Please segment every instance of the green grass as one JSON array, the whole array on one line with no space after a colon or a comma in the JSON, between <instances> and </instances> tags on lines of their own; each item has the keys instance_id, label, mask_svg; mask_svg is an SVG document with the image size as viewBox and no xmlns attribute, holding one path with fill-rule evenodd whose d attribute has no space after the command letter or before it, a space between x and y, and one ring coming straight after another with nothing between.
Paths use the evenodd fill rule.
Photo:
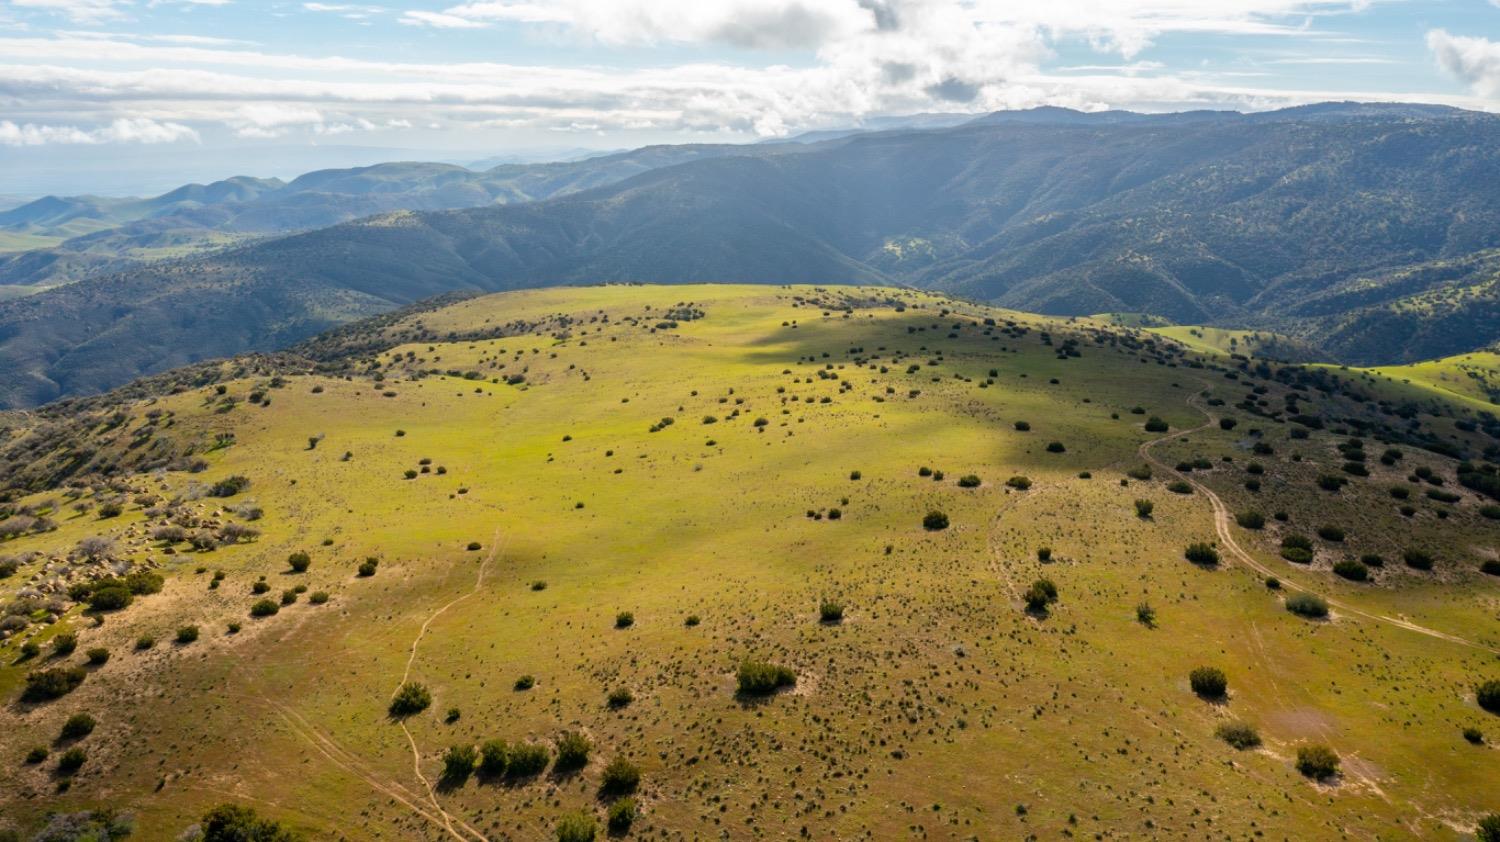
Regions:
<instances>
[{"instance_id":1,"label":"green grass","mask_svg":"<svg viewBox=\"0 0 1500 842\"><path fill-rule=\"evenodd\" d=\"M510 786L471 780L435 796L451 814L494 838L548 838L561 816L581 809L604 821L599 778L617 757L640 767L641 811L631 833L1014 838L1072 833L1200 838L1203 834L1454 838L1454 825L1489 809L1498 761L1462 741L1460 725L1484 722L1472 700L1473 679L1494 676L1496 659L1484 652L1334 609L1333 620L1312 624L1285 611L1261 577L1227 555L1215 569L1182 560L1182 547L1216 539L1205 495L1168 493L1162 470L1150 481L1131 480L1146 417L1192 432L1205 416L1187 402L1204 390L1232 405L1249 389L1178 355L1143 355L1058 321L885 289L652 285L529 291L470 300L403 320L377 357L385 377L289 376L269 404L217 413L211 386L126 406L127 422L90 439L104 453L127 453L148 411L171 414L155 436L197 445L205 471L131 476L135 492L182 495L234 474L252 479L229 500L188 499L201 517L238 520L219 508L250 501L265 509L255 542L170 556L146 537L138 505L104 522L63 504L57 531L0 544L0 554L64 553L85 536L117 535L123 556L155 563L168 578L98 627L72 610L42 640L66 627L116 655L63 700L21 713L10 702L28 666L13 663L18 641L0 644L0 810L35 825L46 810L102 804L127 807L145 838L169 838L227 799L322 837L336 832L363 838L444 838L392 793L431 813L409 742L385 710L403 679L431 689L432 706L405 721L432 782L444 750L491 739L550 744L566 731L588 734L590 765ZM1293 522L1231 530L1259 561L1293 583L1374 615L1397 617L1500 648L1493 614L1500 591L1475 554L1495 538L1468 496L1440 522L1430 500L1406 521L1384 490L1418 463L1451 477L1453 461L1410 450L1402 465L1320 492L1313 479L1339 462L1332 430L1292 440L1286 425L1238 413L1238 429L1213 426L1157 445L1166 465L1206 457L1214 463L1189 475L1220 494L1230 510L1288 511ZM1349 537L1331 555L1424 545L1438 552L1433 575L1392 564L1347 583L1323 559L1308 569L1277 555L1281 532L1338 523ZM88 762L65 795L47 765L24 766L25 749L46 742L73 712L98 718ZM1319 790L1293 767L1301 742L1329 743L1345 761L1337 790ZM745 660L794 669L798 680L782 693L736 696L736 671ZM252 582L332 594L328 606L302 600L251 620ZM1232 678L1229 699L1208 705L1188 689L1187 667L1212 663ZM1274 446L1258 495L1242 489L1249 428ZM1229 718L1254 724L1264 750L1238 752L1214 735ZM1024 590L1039 577L1056 583L1059 598L1043 614L1027 614ZM443 341L451 333L525 322L505 337ZM45 566L44 558L0 583L8 596ZM841 624L818 622L830 594L849 609ZM681 302L705 317L654 329ZM191 647L172 644L174 629L193 623L204 631ZM306 549L313 563L287 574L287 555ZM1081 356L1059 358L1056 345L1076 335ZM948 515L941 532L922 528L930 510ZM606 695L629 688L633 701L611 710ZM227 382L239 399L268 383ZM1137 498L1155 503L1150 520L1136 517ZM1138 623L1135 606L1149 602L1154 624ZM360 561L379 557L376 575L361 578Z\"/></svg>"}]
</instances>

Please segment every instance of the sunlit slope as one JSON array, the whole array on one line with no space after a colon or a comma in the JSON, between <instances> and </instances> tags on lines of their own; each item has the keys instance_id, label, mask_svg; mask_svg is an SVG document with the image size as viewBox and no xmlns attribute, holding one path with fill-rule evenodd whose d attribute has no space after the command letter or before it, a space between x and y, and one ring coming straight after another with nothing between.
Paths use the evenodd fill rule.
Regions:
<instances>
[{"instance_id":1,"label":"sunlit slope","mask_svg":"<svg viewBox=\"0 0 1500 842\"><path fill-rule=\"evenodd\" d=\"M619 756L640 767L638 838L1057 838L1065 834L1200 839L1206 836L1456 838L1493 805L1500 754L1464 739L1467 726L1500 740L1500 719L1475 705L1475 683L1500 676L1500 581L1478 569L1498 548L1483 498L1457 484L1457 462L1405 444L1387 466L1372 432L1354 448L1351 423L1409 423L1285 373L1279 380L1213 367L1146 333L1080 326L888 288L615 286L493 295L343 331L311 351L320 374L254 364L181 374L176 392L118 406L78 405L75 419L11 418L6 453L31 446L29 484L76 461L119 468L116 477L16 495L8 515L49 516L58 528L0 542L19 567L0 590L56 623L30 622L0 646L0 813L30 829L50 810L110 805L136 813L140 839L173 838L216 803L240 802L318 839L541 839L567 811L605 815L601 770ZM504 780L442 779L444 750L493 738L554 745L566 730L586 733L594 748L584 769ZM64 582L131 565L163 574L164 589L93 616L66 598ZM18 701L27 673L83 659L96 646L111 653L75 690L51 702ZM1227 533L1284 585L1275 591L1218 536L1209 491L1231 512L1262 511L1266 526ZM736 695L735 669L748 658L793 668L796 687L763 698ZM1342 776L1314 784L1293 768L1299 746L1328 744L1342 757ZM431 707L399 722L386 709L404 677L430 689ZM230 523L260 534L204 552L155 529L178 525L187 537L221 534ZM1282 604L1301 587L1333 602L1329 620L1301 619ZM1478 464L1491 436L1442 419L1442 434ZM1228 698L1204 701L1188 687L1196 666L1225 670ZM1264 745L1240 752L1214 736L1217 725L1251 722ZM1333 562L1377 553L1385 560L1362 584L1332 574ZM90 736L54 745L63 721L82 711L99 720ZM1311 564L1280 558L1281 537L1311 536ZM1029 612L1024 597L1040 576L1056 585L1057 601ZM1198 566L1183 559L1190 542L1217 542L1222 562ZM273 616L250 617L252 604L307 586ZM75 775L59 774L58 757L75 742L88 756ZM48 644L66 629L78 635L77 652L55 658ZM91 563L78 545L97 535L116 542ZM204 492L236 475L251 484L226 498ZM1405 567L1405 549L1430 553L1433 571ZM822 601L843 606L842 622L819 622ZM1178 463L1200 487L1171 491ZM1358 451L1370 477L1341 471ZM1348 479L1337 492L1319 488L1320 474ZM173 642L186 624L201 629L196 642ZM946 529L923 529L930 512L947 515ZM1323 525L1344 530L1341 542L1316 537ZM300 574L287 561L301 550L312 563ZM621 688L633 699L613 709L606 696ZM48 746L47 760L23 762L32 746ZM1283 421L1317 415L1323 428Z\"/></svg>"}]
</instances>

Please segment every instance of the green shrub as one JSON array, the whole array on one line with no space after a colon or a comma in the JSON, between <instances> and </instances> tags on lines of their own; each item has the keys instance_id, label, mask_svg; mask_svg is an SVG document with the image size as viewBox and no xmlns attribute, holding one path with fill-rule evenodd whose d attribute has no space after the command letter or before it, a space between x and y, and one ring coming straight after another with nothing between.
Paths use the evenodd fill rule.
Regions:
<instances>
[{"instance_id":1,"label":"green shrub","mask_svg":"<svg viewBox=\"0 0 1500 842\"><path fill-rule=\"evenodd\" d=\"M570 771L582 768L587 765L589 754L592 748L592 743L587 737L578 732L568 731L560 735L557 741L555 768L559 771Z\"/></svg>"},{"instance_id":2,"label":"green shrub","mask_svg":"<svg viewBox=\"0 0 1500 842\"><path fill-rule=\"evenodd\" d=\"M929 531L940 531L948 528L949 524L948 516L944 513L936 510L932 510L925 515L923 521L923 528Z\"/></svg>"},{"instance_id":3,"label":"green shrub","mask_svg":"<svg viewBox=\"0 0 1500 842\"><path fill-rule=\"evenodd\" d=\"M76 740L87 736L92 733L97 724L95 719L87 713L77 713L69 718L62 727L59 738L63 740Z\"/></svg>"},{"instance_id":4,"label":"green shrub","mask_svg":"<svg viewBox=\"0 0 1500 842\"><path fill-rule=\"evenodd\" d=\"M25 763L33 765L40 764L46 760L50 754L49 750L43 746L35 746L29 750L25 756Z\"/></svg>"},{"instance_id":5,"label":"green shrub","mask_svg":"<svg viewBox=\"0 0 1500 842\"><path fill-rule=\"evenodd\" d=\"M1304 592L1298 592L1287 597L1285 603L1286 610L1297 615L1309 618L1322 618L1328 615L1329 609L1326 601L1315 595Z\"/></svg>"},{"instance_id":6,"label":"green shrub","mask_svg":"<svg viewBox=\"0 0 1500 842\"><path fill-rule=\"evenodd\" d=\"M1050 453L1062 453L1066 451L1065 445L1059 441L1051 441L1046 447L1046 451Z\"/></svg>"},{"instance_id":7,"label":"green shrub","mask_svg":"<svg viewBox=\"0 0 1500 842\"><path fill-rule=\"evenodd\" d=\"M510 756L510 749L503 740L493 739L485 741L480 747L479 752L478 772L482 777L498 777L504 775L508 768Z\"/></svg>"},{"instance_id":8,"label":"green shrub","mask_svg":"<svg viewBox=\"0 0 1500 842\"><path fill-rule=\"evenodd\" d=\"M1140 602L1136 608L1136 617L1138 622L1150 628L1154 628L1156 624L1156 613L1154 608L1147 602Z\"/></svg>"},{"instance_id":9,"label":"green shrub","mask_svg":"<svg viewBox=\"0 0 1500 842\"><path fill-rule=\"evenodd\" d=\"M1263 529L1265 525L1265 516L1259 511L1250 510L1236 514L1236 521L1239 526L1246 529L1257 530Z\"/></svg>"},{"instance_id":10,"label":"green shrub","mask_svg":"<svg viewBox=\"0 0 1500 842\"><path fill-rule=\"evenodd\" d=\"M294 572L301 573L306 572L309 568L311 563L311 559L308 553L302 551L298 551L290 554L288 558L288 564Z\"/></svg>"},{"instance_id":11,"label":"green shrub","mask_svg":"<svg viewBox=\"0 0 1500 842\"><path fill-rule=\"evenodd\" d=\"M628 688L617 688L610 691L606 700L609 707L613 709L619 709L627 706L632 703L634 699L633 694Z\"/></svg>"},{"instance_id":12,"label":"green shrub","mask_svg":"<svg viewBox=\"0 0 1500 842\"><path fill-rule=\"evenodd\" d=\"M1375 554L1365 554L1360 557L1359 561L1369 567L1374 567L1379 568L1384 566L1385 562L1382 556Z\"/></svg>"},{"instance_id":13,"label":"green shrub","mask_svg":"<svg viewBox=\"0 0 1500 842\"><path fill-rule=\"evenodd\" d=\"M1299 772L1305 776L1317 780L1323 780L1338 774L1340 760L1337 754L1329 747L1317 744L1299 747L1297 752L1296 767Z\"/></svg>"},{"instance_id":14,"label":"green shrub","mask_svg":"<svg viewBox=\"0 0 1500 842\"><path fill-rule=\"evenodd\" d=\"M1480 707L1493 713L1500 714L1500 679L1492 679L1482 683L1476 687L1476 700Z\"/></svg>"},{"instance_id":15,"label":"green shrub","mask_svg":"<svg viewBox=\"0 0 1500 842\"><path fill-rule=\"evenodd\" d=\"M972 488L979 487L982 483L981 479L976 475L972 474L968 474L960 478L957 483L958 486L964 488Z\"/></svg>"},{"instance_id":16,"label":"green shrub","mask_svg":"<svg viewBox=\"0 0 1500 842\"><path fill-rule=\"evenodd\" d=\"M1154 502L1144 499L1138 499L1134 501L1137 517L1141 519L1147 519L1151 518L1154 507Z\"/></svg>"},{"instance_id":17,"label":"green shrub","mask_svg":"<svg viewBox=\"0 0 1500 842\"><path fill-rule=\"evenodd\" d=\"M819 608L820 620L825 623L836 623L841 622L844 616L844 607L841 603L826 599L821 601Z\"/></svg>"},{"instance_id":18,"label":"green shrub","mask_svg":"<svg viewBox=\"0 0 1500 842\"><path fill-rule=\"evenodd\" d=\"M1465 740L1470 743L1476 745L1480 745L1484 744L1484 734L1478 727L1468 726L1462 729L1462 734Z\"/></svg>"},{"instance_id":19,"label":"green shrub","mask_svg":"<svg viewBox=\"0 0 1500 842\"><path fill-rule=\"evenodd\" d=\"M310 594L309 601L315 605L321 605L327 603L331 597L326 591L317 591Z\"/></svg>"},{"instance_id":20,"label":"green shrub","mask_svg":"<svg viewBox=\"0 0 1500 842\"><path fill-rule=\"evenodd\" d=\"M1141 481L1147 481L1151 479L1153 475L1151 467L1146 464L1131 469L1126 472L1128 477Z\"/></svg>"},{"instance_id":21,"label":"green shrub","mask_svg":"<svg viewBox=\"0 0 1500 842\"><path fill-rule=\"evenodd\" d=\"M279 612L279 607L277 603L269 599L261 599L254 603L249 610L250 616L258 618L272 616Z\"/></svg>"},{"instance_id":22,"label":"green shrub","mask_svg":"<svg viewBox=\"0 0 1500 842\"><path fill-rule=\"evenodd\" d=\"M1342 559L1333 564L1333 572L1337 575L1350 581L1363 582L1368 580L1369 576L1368 568L1361 562L1350 559Z\"/></svg>"},{"instance_id":23,"label":"green shrub","mask_svg":"<svg viewBox=\"0 0 1500 842\"><path fill-rule=\"evenodd\" d=\"M615 756L606 767L601 778L601 788L604 792L617 795L633 792L637 789L640 779L640 772L638 766L621 756Z\"/></svg>"},{"instance_id":24,"label":"green shrub","mask_svg":"<svg viewBox=\"0 0 1500 842\"><path fill-rule=\"evenodd\" d=\"M1026 421L1016 421L1013 426L1016 431L1026 432L1031 430L1031 425Z\"/></svg>"},{"instance_id":25,"label":"green shrub","mask_svg":"<svg viewBox=\"0 0 1500 842\"><path fill-rule=\"evenodd\" d=\"M630 628L634 623L633 613L628 611L622 611L617 613L615 620L615 628L620 629Z\"/></svg>"},{"instance_id":26,"label":"green shrub","mask_svg":"<svg viewBox=\"0 0 1500 842\"><path fill-rule=\"evenodd\" d=\"M696 614L689 614L684 620L684 625L688 627L697 627L701 622L701 618Z\"/></svg>"},{"instance_id":27,"label":"green shrub","mask_svg":"<svg viewBox=\"0 0 1500 842\"><path fill-rule=\"evenodd\" d=\"M1476 842L1500 842L1500 814L1492 813L1483 817L1478 823L1476 830Z\"/></svg>"},{"instance_id":28,"label":"green shrub","mask_svg":"<svg viewBox=\"0 0 1500 842\"><path fill-rule=\"evenodd\" d=\"M1318 476L1316 481L1319 488L1326 491L1333 492L1339 491L1347 482L1343 477L1325 474Z\"/></svg>"},{"instance_id":29,"label":"green shrub","mask_svg":"<svg viewBox=\"0 0 1500 842\"><path fill-rule=\"evenodd\" d=\"M1233 747L1242 750L1253 748L1261 744L1261 738L1254 727L1244 722L1235 721L1220 724L1215 731L1216 736Z\"/></svg>"},{"instance_id":30,"label":"green shrub","mask_svg":"<svg viewBox=\"0 0 1500 842\"><path fill-rule=\"evenodd\" d=\"M1317 533L1321 539L1331 542L1338 543L1344 542L1346 536L1344 530L1340 527L1328 525L1318 527Z\"/></svg>"},{"instance_id":31,"label":"green shrub","mask_svg":"<svg viewBox=\"0 0 1500 842\"><path fill-rule=\"evenodd\" d=\"M370 577L376 574L379 561L378 559L371 557L360 563L357 569L357 575L360 577Z\"/></svg>"},{"instance_id":32,"label":"green shrub","mask_svg":"<svg viewBox=\"0 0 1500 842\"><path fill-rule=\"evenodd\" d=\"M533 676L529 674L525 674L516 679L513 686L516 691L523 691L531 689L535 684L535 680Z\"/></svg>"},{"instance_id":33,"label":"green shrub","mask_svg":"<svg viewBox=\"0 0 1500 842\"><path fill-rule=\"evenodd\" d=\"M210 810L200 821L202 832L201 842L300 842L301 836L283 828L273 820L260 818L252 808L229 804L224 804Z\"/></svg>"},{"instance_id":34,"label":"green shrub","mask_svg":"<svg viewBox=\"0 0 1500 842\"><path fill-rule=\"evenodd\" d=\"M26 686L22 696L23 700L28 702L52 700L63 696L77 688L86 679L86 671L81 667L59 667L30 672L26 677Z\"/></svg>"},{"instance_id":35,"label":"green shrub","mask_svg":"<svg viewBox=\"0 0 1500 842\"><path fill-rule=\"evenodd\" d=\"M1500 560L1494 559L1487 559L1481 564L1480 569L1483 573L1494 576L1500 576Z\"/></svg>"},{"instance_id":36,"label":"green shrub","mask_svg":"<svg viewBox=\"0 0 1500 842\"><path fill-rule=\"evenodd\" d=\"M597 832L597 823L591 815L581 812L571 812L561 817L556 827L556 836L557 842L594 842Z\"/></svg>"},{"instance_id":37,"label":"green shrub","mask_svg":"<svg viewBox=\"0 0 1500 842\"><path fill-rule=\"evenodd\" d=\"M76 634L69 632L61 632L53 637L51 641L51 645L54 656L59 657L65 657L76 651L78 640Z\"/></svg>"},{"instance_id":38,"label":"green shrub","mask_svg":"<svg viewBox=\"0 0 1500 842\"><path fill-rule=\"evenodd\" d=\"M1020 475L1016 475L1006 479L1006 485L1010 488L1023 491L1027 490L1032 486L1032 482L1028 477Z\"/></svg>"},{"instance_id":39,"label":"green shrub","mask_svg":"<svg viewBox=\"0 0 1500 842\"><path fill-rule=\"evenodd\" d=\"M1189 675L1190 685L1194 693L1205 698L1220 698L1224 696L1227 689L1227 676L1220 668L1203 666L1196 668Z\"/></svg>"},{"instance_id":40,"label":"green shrub","mask_svg":"<svg viewBox=\"0 0 1500 842\"><path fill-rule=\"evenodd\" d=\"M401 718L413 715L421 712L430 706L432 700L430 692L424 685L414 682L406 682L399 687L389 704L388 709L391 716Z\"/></svg>"},{"instance_id":41,"label":"green shrub","mask_svg":"<svg viewBox=\"0 0 1500 842\"><path fill-rule=\"evenodd\" d=\"M1422 550L1416 549L1408 549L1403 554L1403 559L1406 565L1413 569L1425 571L1433 570L1434 565L1434 559L1430 554Z\"/></svg>"},{"instance_id":42,"label":"green shrub","mask_svg":"<svg viewBox=\"0 0 1500 842\"><path fill-rule=\"evenodd\" d=\"M614 834L624 834L630 829L638 815L639 809L635 799L628 797L617 800L610 805L607 811L607 825L610 832Z\"/></svg>"},{"instance_id":43,"label":"green shrub","mask_svg":"<svg viewBox=\"0 0 1500 842\"><path fill-rule=\"evenodd\" d=\"M1214 565L1219 563L1220 559L1219 553L1213 545L1203 542L1197 542L1187 546L1184 552L1185 559L1196 564L1207 565Z\"/></svg>"},{"instance_id":44,"label":"green shrub","mask_svg":"<svg viewBox=\"0 0 1500 842\"><path fill-rule=\"evenodd\" d=\"M103 587L94 588L88 596L88 603L91 610L103 612L108 611L120 610L128 607L132 600L132 596L127 588L121 585L111 585Z\"/></svg>"},{"instance_id":45,"label":"green shrub","mask_svg":"<svg viewBox=\"0 0 1500 842\"><path fill-rule=\"evenodd\" d=\"M200 635L200 630L198 626L194 625L185 625L177 629L175 637L176 642L183 645L190 644L197 641Z\"/></svg>"},{"instance_id":46,"label":"green shrub","mask_svg":"<svg viewBox=\"0 0 1500 842\"><path fill-rule=\"evenodd\" d=\"M60 774L70 775L76 772L86 761L87 755L83 748L75 746L62 753L58 761L58 770Z\"/></svg>"},{"instance_id":47,"label":"green shrub","mask_svg":"<svg viewBox=\"0 0 1500 842\"><path fill-rule=\"evenodd\" d=\"M108 649L103 647L94 647L87 650L86 655L89 664L95 666L101 666L107 662L110 657L110 653Z\"/></svg>"},{"instance_id":48,"label":"green shrub","mask_svg":"<svg viewBox=\"0 0 1500 842\"><path fill-rule=\"evenodd\" d=\"M1167 485L1167 489L1173 493L1182 494L1191 494L1193 489L1189 483L1181 480L1171 482Z\"/></svg>"},{"instance_id":49,"label":"green shrub","mask_svg":"<svg viewBox=\"0 0 1500 842\"><path fill-rule=\"evenodd\" d=\"M507 769L507 775L514 778L532 777L544 771L550 760L550 752L545 746L531 743L520 743L511 747Z\"/></svg>"},{"instance_id":50,"label":"green shrub","mask_svg":"<svg viewBox=\"0 0 1500 842\"><path fill-rule=\"evenodd\" d=\"M1487 519L1496 520L1500 520L1500 505L1492 504L1486 504L1479 509L1480 514Z\"/></svg>"},{"instance_id":51,"label":"green shrub","mask_svg":"<svg viewBox=\"0 0 1500 842\"><path fill-rule=\"evenodd\" d=\"M796 682L796 673L791 669L784 666L760 661L746 660L738 667L737 678L738 691L743 694L752 695L765 695L786 687L794 686Z\"/></svg>"},{"instance_id":52,"label":"green shrub","mask_svg":"<svg viewBox=\"0 0 1500 842\"><path fill-rule=\"evenodd\" d=\"M1167 432L1169 428L1168 422L1156 416L1152 416L1145 422L1144 429L1148 432Z\"/></svg>"},{"instance_id":53,"label":"green shrub","mask_svg":"<svg viewBox=\"0 0 1500 842\"><path fill-rule=\"evenodd\" d=\"M443 755L443 769L442 776L445 782L450 785L462 784L474 771L478 757L478 753L474 746L465 744L450 746Z\"/></svg>"}]
</instances>

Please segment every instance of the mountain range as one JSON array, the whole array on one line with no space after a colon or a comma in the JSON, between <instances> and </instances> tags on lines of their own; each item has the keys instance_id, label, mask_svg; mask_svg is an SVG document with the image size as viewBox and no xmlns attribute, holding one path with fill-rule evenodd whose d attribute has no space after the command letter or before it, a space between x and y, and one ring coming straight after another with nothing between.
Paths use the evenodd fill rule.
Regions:
<instances>
[{"instance_id":1,"label":"mountain range","mask_svg":"<svg viewBox=\"0 0 1500 842\"><path fill-rule=\"evenodd\" d=\"M448 165L401 164L308 174L288 183L243 179L181 189L146 202L43 200L0 214L3 230L33 234L97 224L99 232L0 260L0 282L62 285L0 304L0 403L12 407L105 390L141 375L209 357L284 347L334 325L444 293L607 282L870 283L917 286L1046 314L1149 313L1186 324L1220 324L1278 331L1315 345L1333 359L1354 364L1397 363L1470 351L1500 338L1500 117L1434 106L1328 103L1268 113L1197 112L1163 115L1045 109L989 115L956 126L864 132L778 144L655 147L563 164L501 166L481 172ZM121 256L124 244L155 236L166 250L183 229L254 241L206 253L145 261ZM89 258L90 237L112 242Z\"/></svg>"}]
</instances>

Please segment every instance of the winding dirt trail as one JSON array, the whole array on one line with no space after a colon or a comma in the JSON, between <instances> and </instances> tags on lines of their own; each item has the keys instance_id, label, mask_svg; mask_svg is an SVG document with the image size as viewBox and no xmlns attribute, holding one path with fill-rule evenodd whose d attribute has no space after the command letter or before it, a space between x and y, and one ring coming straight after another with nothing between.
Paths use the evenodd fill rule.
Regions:
<instances>
[{"instance_id":1,"label":"winding dirt trail","mask_svg":"<svg viewBox=\"0 0 1500 842\"><path fill-rule=\"evenodd\" d=\"M1317 594L1313 590L1274 572L1251 556L1236 540L1230 528L1231 516L1228 507L1213 490L1190 474L1184 474L1152 455L1151 449L1161 443L1209 429L1218 423L1218 418L1211 410L1199 405L1196 393L1187 399L1187 405L1207 416L1205 423L1197 427L1169 433L1141 444L1137 454L1154 468L1180 478L1209 500L1213 510L1215 530L1220 542L1237 561L1265 577L1277 577L1288 590ZM1457 636L1425 627L1400 618L1370 613L1337 600L1321 596L1327 603L1345 614L1383 623L1438 639L1500 655L1498 649Z\"/></svg>"}]
</instances>

